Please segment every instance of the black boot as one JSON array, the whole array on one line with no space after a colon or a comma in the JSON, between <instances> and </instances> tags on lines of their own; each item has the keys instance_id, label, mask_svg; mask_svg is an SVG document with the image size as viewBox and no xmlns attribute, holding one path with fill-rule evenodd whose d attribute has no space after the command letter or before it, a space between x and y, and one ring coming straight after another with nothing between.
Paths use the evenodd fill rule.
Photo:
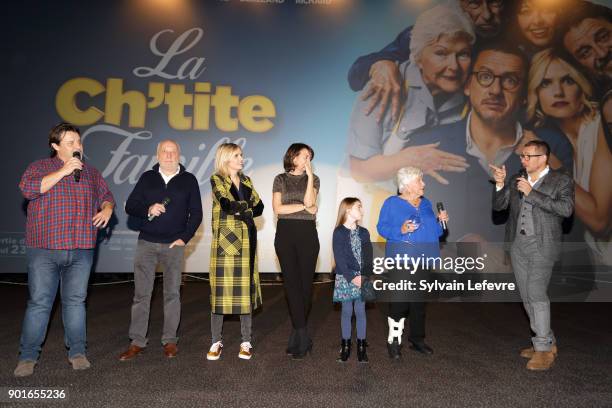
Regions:
<instances>
[{"instance_id":1,"label":"black boot","mask_svg":"<svg viewBox=\"0 0 612 408\"><path fill-rule=\"evenodd\" d=\"M411 346L410 344L409 348L418 352L425 355L432 355L433 353L433 349L422 341L418 341L418 342L411 341Z\"/></svg>"},{"instance_id":2,"label":"black boot","mask_svg":"<svg viewBox=\"0 0 612 408\"><path fill-rule=\"evenodd\" d=\"M297 329L298 345L295 350L292 354L292 358L297 360L302 359L306 356L307 353L311 352L312 348L312 341L307 333L306 328Z\"/></svg>"},{"instance_id":3,"label":"black boot","mask_svg":"<svg viewBox=\"0 0 612 408\"><path fill-rule=\"evenodd\" d=\"M390 358L395 360L399 360L401 357L401 345L397 340L393 340L393 342L391 343L387 343L387 347Z\"/></svg>"},{"instance_id":4,"label":"black boot","mask_svg":"<svg viewBox=\"0 0 612 408\"><path fill-rule=\"evenodd\" d=\"M390 358L394 360L399 360L401 357L401 342L403 331L404 326L405 318L402 318L397 321L390 317L388 317L388 321L389 333L387 341L387 347Z\"/></svg>"},{"instance_id":5,"label":"black boot","mask_svg":"<svg viewBox=\"0 0 612 408\"><path fill-rule=\"evenodd\" d=\"M288 342L288 347L287 345L286 353L287 355L291 355L298 351L299 341L299 340L296 329L292 329Z\"/></svg>"},{"instance_id":6,"label":"black boot","mask_svg":"<svg viewBox=\"0 0 612 408\"><path fill-rule=\"evenodd\" d=\"M351 339L342 339L341 342L341 348L339 356L337 360L335 361L340 362L346 362L350 356L351 350Z\"/></svg>"},{"instance_id":7,"label":"black boot","mask_svg":"<svg viewBox=\"0 0 612 408\"><path fill-rule=\"evenodd\" d=\"M359 362L364 363L368 363L369 361L367 354L366 347L367 347L367 343L365 339L357 339L357 357Z\"/></svg>"}]
</instances>

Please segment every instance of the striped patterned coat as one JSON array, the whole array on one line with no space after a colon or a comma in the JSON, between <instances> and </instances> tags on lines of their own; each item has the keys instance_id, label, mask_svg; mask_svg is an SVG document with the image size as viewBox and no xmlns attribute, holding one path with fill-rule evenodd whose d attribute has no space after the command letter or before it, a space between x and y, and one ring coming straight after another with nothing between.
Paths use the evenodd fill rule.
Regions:
<instances>
[{"instance_id":1,"label":"striped patterned coat","mask_svg":"<svg viewBox=\"0 0 612 408\"><path fill-rule=\"evenodd\" d=\"M262 301L260 282L257 266L256 246L257 242L257 231L252 218L263 214L263 203L255 190L249 177L240 173L240 190L243 200L229 177L214 174L211 179L213 205L212 206L212 237L210 263L211 307L213 313L220 314L248 314L261 305Z\"/></svg>"}]
</instances>

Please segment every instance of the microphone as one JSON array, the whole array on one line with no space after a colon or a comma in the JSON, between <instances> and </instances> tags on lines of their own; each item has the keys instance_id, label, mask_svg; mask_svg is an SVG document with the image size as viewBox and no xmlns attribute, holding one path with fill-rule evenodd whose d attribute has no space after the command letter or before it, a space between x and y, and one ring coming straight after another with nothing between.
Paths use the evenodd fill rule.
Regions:
<instances>
[{"instance_id":1,"label":"microphone","mask_svg":"<svg viewBox=\"0 0 612 408\"><path fill-rule=\"evenodd\" d=\"M79 169L75 169L73 173L74 179L76 183L80 182L81 174L81 170ZM81 155L79 151L74 151L72 156L74 157L72 158L78 158L80 161L81 159Z\"/></svg>"},{"instance_id":2,"label":"microphone","mask_svg":"<svg viewBox=\"0 0 612 408\"><path fill-rule=\"evenodd\" d=\"M437 204L436 204L438 212L445 211L444 206L442 202L437 202ZM447 224L446 221L440 221L441 224L444 231L445 230L446 232L447 228Z\"/></svg>"},{"instance_id":3,"label":"microphone","mask_svg":"<svg viewBox=\"0 0 612 408\"><path fill-rule=\"evenodd\" d=\"M527 172L525 168L521 168L521 169L519 172L519 177L521 177L527 179L528 175L527 176ZM519 196L522 200L523 197L523 194L519 189ZM518 185L518 181L517 179L517 183Z\"/></svg>"},{"instance_id":4,"label":"microphone","mask_svg":"<svg viewBox=\"0 0 612 408\"><path fill-rule=\"evenodd\" d=\"M171 199L169 197L165 197L162 201L161 205L162 204L165 207L170 203ZM156 216L152 214L148 217L148 221L152 221Z\"/></svg>"}]
</instances>

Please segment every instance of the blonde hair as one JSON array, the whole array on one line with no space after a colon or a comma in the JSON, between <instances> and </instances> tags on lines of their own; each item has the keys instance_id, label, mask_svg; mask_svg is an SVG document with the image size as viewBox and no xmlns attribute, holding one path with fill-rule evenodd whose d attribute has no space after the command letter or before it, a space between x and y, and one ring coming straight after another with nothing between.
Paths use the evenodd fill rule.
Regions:
<instances>
[{"instance_id":1,"label":"blonde hair","mask_svg":"<svg viewBox=\"0 0 612 408\"><path fill-rule=\"evenodd\" d=\"M455 7L450 6L446 4L440 4L421 13L418 17L411 32L410 49L410 59L411 63L416 63L420 58L424 48L438 41L442 35L446 35L452 38L463 36L468 38L471 45L475 43L475 36L472 22L466 15Z\"/></svg>"},{"instance_id":2,"label":"blonde hair","mask_svg":"<svg viewBox=\"0 0 612 408\"><path fill-rule=\"evenodd\" d=\"M346 220L346 215L347 211L351 209L356 203L361 203L361 200L355 197L346 197L340 202L339 206L337 219L335 227L337 227L344 224Z\"/></svg>"},{"instance_id":3,"label":"blonde hair","mask_svg":"<svg viewBox=\"0 0 612 408\"><path fill-rule=\"evenodd\" d=\"M539 101L538 92L547 70L552 63L556 61L560 63L568 72L571 79L574 80L581 90L583 108L582 115L583 119L589 121L593 119L597 112L597 103L591 100L593 93L592 86L586 77L555 50L549 48L535 54L532 60L528 75L527 96L527 120L532 123L537 127L543 126L549 118L541 109Z\"/></svg>"},{"instance_id":4,"label":"blonde hair","mask_svg":"<svg viewBox=\"0 0 612 408\"><path fill-rule=\"evenodd\" d=\"M234 143L222 143L217 149L215 156L215 165L214 172L224 177L228 177L230 174L228 168L228 163L232 155L237 151L242 151L241 147Z\"/></svg>"},{"instance_id":5,"label":"blonde hair","mask_svg":"<svg viewBox=\"0 0 612 408\"><path fill-rule=\"evenodd\" d=\"M423 173L421 169L414 167L404 167L399 169L397 175L397 181L398 187L400 194L401 194L407 185L415 179L423 176Z\"/></svg>"}]
</instances>

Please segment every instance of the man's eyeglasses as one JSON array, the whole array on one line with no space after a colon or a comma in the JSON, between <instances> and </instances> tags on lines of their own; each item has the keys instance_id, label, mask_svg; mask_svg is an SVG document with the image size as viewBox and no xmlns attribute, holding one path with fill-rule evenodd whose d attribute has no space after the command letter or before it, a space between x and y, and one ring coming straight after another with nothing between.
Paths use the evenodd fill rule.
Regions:
<instances>
[{"instance_id":1,"label":"man's eyeglasses","mask_svg":"<svg viewBox=\"0 0 612 408\"><path fill-rule=\"evenodd\" d=\"M486 2L489 7L489 8L500 9L502 8L504 4L504 0L462 0L463 5L468 9L473 10L480 8L483 3Z\"/></svg>"},{"instance_id":2,"label":"man's eyeglasses","mask_svg":"<svg viewBox=\"0 0 612 408\"><path fill-rule=\"evenodd\" d=\"M520 159L528 161L533 157L545 156L543 155L545 154L521 154L519 155Z\"/></svg>"},{"instance_id":3,"label":"man's eyeglasses","mask_svg":"<svg viewBox=\"0 0 612 408\"><path fill-rule=\"evenodd\" d=\"M482 71L478 71L472 72L472 75L476 76L477 81L480 85L484 87L488 87L492 85L495 80L499 77L502 89L508 91L513 91L517 89L521 83L521 79L517 75L509 73L500 75L495 75L489 71L484 70Z\"/></svg>"}]
</instances>

